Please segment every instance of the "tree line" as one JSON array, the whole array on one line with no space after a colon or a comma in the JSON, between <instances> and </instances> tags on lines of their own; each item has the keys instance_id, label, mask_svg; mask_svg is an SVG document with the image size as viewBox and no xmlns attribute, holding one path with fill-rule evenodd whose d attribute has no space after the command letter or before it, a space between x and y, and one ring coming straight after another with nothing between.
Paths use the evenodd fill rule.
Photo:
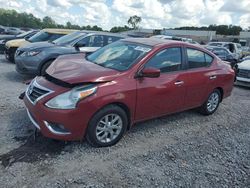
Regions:
<instances>
[{"instance_id":1,"label":"tree line","mask_svg":"<svg viewBox=\"0 0 250 188\"><path fill-rule=\"evenodd\" d=\"M174 28L176 31L176 29L181 30L197 30L208 31L208 30L212 31L216 31L216 34L223 35L239 35L240 31L244 30L239 26L231 25L209 25L207 28L206 26L200 27L184 27Z\"/></svg>"},{"instance_id":2,"label":"tree line","mask_svg":"<svg viewBox=\"0 0 250 188\"><path fill-rule=\"evenodd\" d=\"M17 11L13 10L8 10L0 8L0 25L9 26L9 27L30 28L38 29L47 28L65 28L70 29L89 30L102 31L104 30L100 27L96 25L92 26L89 25L85 26L81 26L73 24L70 22L68 22L64 25L56 23L51 17L47 16L42 19L36 17L32 14L25 13L18 13ZM196 27L188 27L190 26L174 28L172 29L189 30L209 30L216 31L217 34L226 35L239 35L240 31L244 30L239 26L231 25L208 25L210 26ZM120 26L115 26L110 29L110 32L121 32L139 28L138 27L138 26L142 20L142 18L136 15L134 15L129 18L127 22L128 25ZM127 26L131 24L131 27Z\"/></svg>"}]
</instances>

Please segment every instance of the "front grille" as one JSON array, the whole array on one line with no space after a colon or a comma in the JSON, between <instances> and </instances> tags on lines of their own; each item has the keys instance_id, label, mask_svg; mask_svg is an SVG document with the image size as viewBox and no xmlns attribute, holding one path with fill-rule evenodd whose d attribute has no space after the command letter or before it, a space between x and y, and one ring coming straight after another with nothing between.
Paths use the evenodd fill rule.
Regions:
<instances>
[{"instance_id":1,"label":"front grille","mask_svg":"<svg viewBox=\"0 0 250 188\"><path fill-rule=\"evenodd\" d=\"M238 69L237 77L238 76L239 77L246 78L250 78L250 70Z\"/></svg>"},{"instance_id":2,"label":"front grille","mask_svg":"<svg viewBox=\"0 0 250 188\"><path fill-rule=\"evenodd\" d=\"M35 103L36 102L43 97L51 93L52 91L44 87L39 85L36 81L36 79L33 81L32 81L28 88L27 87L26 94L27 96L32 103Z\"/></svg>"}]
</instances>

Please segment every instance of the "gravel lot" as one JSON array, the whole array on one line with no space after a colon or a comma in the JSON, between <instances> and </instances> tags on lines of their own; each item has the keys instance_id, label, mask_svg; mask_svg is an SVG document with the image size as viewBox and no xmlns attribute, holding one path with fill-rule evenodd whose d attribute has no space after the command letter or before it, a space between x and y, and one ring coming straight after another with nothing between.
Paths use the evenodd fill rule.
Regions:
<instances>
[{"instance_id":1,"label":"gravel lot","mask_svg":"<svg viewBox=\"0 0 250 188\"><path fill-rule=\"evenodd\" d=\"M92 148L85 143L73 142L67 143L50 140L38 134L35 141L33 134L34 130L28 118L22 101L18 99L19 94L27 87L23 82L31 78L22 76L16 73L14 64L6 62L4 58L0 55L0 129L0 187L129 187L250 187L250 89L239 87L234 88L232 96L223 101L216 113L211 116L202 116L193 110L141 123L134 126L117 145L109 148Z\"/></svg>"}]
</instances>

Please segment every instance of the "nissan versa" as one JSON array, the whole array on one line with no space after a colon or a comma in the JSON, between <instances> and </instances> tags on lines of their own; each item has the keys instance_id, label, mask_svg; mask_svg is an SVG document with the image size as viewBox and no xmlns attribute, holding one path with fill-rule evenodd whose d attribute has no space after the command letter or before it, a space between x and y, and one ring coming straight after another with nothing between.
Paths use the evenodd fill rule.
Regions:
<instances>
[{"instance_id":1,"label":"nissan versa","mask_svg":"<svg viewBox=\"0 0 250 188\"><path fill-rule=\"evenodd\" d=\"M125 38L121 35L104 32L81 31L77 31L59 38L53 41L49 42L40 42L32 43L23 47L19 47L15 55L16 68L17 72L24 74L44 75L47 68L59 55L71 54L83 52L88 53L96 51L97 49L122 38Z\"/></svg>"},{"instance_id":2,"label":"nissan versa","mask_svg":"<svg viewBox=\"0 0 250 188\"><path fill-rule=\"evenodd\" d=\"M97 147L110 146L118 142L126 131L135 123L141 121L189 109L198 108L201 113L207 115L214 113L222 100L230 95L233 87L234 77L234 72L232 68L210 52L200 47L190 44L177 41L169 41L161 39L147 38L132 38L121 40L108 45L87 56L83 54L78 54L61 56L55 60L47 70L44 76L35 78L28 87L23 98L26 106L28 115L35 127L41 131L44 136L56 139L67 140L80 140L84 138L92 145Z\"/></svg>"}]
</instances>

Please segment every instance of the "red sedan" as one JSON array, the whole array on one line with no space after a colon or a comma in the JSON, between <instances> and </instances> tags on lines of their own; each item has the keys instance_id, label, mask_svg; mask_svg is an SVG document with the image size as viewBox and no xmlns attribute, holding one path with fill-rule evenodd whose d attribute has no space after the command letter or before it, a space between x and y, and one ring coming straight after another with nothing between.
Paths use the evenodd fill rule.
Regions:
<instances>
[{"instance_id":1,"label":"red sedan","mask_svg":"<svg viewBox=\"0 0 250 188\"><path fill-rule=\"evenodd\" d=\"M47 70L47 74L42 77L36 77L30 84L25 93L24 101L27 108L28 116L36 127L47 137L64 140L79 140L85 138L91 145L99 147L113 145L119 141L123 135L134 123L194 108L198 108L201 113L207 115L214 113L223 99L231 95L234 79L234 71L230 66L205 49L197 46L182 42L151 38L132 38L121 40L104 47L90 55L79 54L60 56Z\"/></svg>"}]
</instances>

